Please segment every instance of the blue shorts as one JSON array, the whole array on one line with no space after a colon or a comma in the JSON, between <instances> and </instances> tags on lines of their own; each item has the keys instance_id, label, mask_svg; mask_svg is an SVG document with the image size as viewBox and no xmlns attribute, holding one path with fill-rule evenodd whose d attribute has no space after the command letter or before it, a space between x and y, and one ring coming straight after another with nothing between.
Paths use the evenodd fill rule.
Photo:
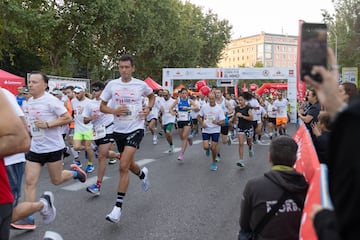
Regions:
<instances>
[{"instance_id":1,"label":"blue shorts","mask_svg":"<svg viewBox=\"0 0 360 240\"><path fill-rule=\"evenodd\" d=\"M21 194L22 179L25 171L25 162L22 162L14 164L7 166L6 167L7 173L9 180L11 188L14 198L13 207L17 206L19 198L20 198Z\"/></svg>"},{"instance_id":2,"label":"blue shorts","mask_svg":"<svg viewBox=\"0 0 360 240\"><path fill-rule=\"evenodd\" d=\"M203 141L207 141L211 139L212 142L217 142L219 141L220 133L211 133L213 134L207 133L202 133L202 137Z\"/></svg>"}]
</instances>

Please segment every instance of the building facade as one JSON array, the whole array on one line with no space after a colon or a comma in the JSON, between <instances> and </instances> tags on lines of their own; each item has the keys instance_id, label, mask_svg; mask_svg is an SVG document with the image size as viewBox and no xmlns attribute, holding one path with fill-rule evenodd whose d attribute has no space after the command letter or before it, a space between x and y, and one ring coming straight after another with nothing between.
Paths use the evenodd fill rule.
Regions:
<instances>
[{"instance_id":1,"label":"building facade","mask_svg":"<svg viewBox=\"0 0 360 240\"><path fill-rule=\"evenodd\" d=\"M269 34L262 31L260 34L236 39L231 41L223 52L222 57L218 64L218 67L223 68L229 68L252 67L256 66L263 67L291 67L296 66L297 52L298 36L294 36L277 34Z\"/></svg>"}]
</instances>

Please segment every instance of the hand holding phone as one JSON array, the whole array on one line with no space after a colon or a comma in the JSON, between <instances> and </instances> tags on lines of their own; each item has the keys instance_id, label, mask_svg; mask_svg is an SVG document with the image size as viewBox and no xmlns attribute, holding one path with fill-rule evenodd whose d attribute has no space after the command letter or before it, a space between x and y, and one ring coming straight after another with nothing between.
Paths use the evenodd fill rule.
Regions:
<instances>
[{"instance_id":1,"label":"hand holding phone","mask_svg":"<svg viewBox=\"0 0 360 240\"><path fill-rule=\"evenodd\" d=\"M304 22L301 27L300 55L300 78L303 82L304 76L308 75L318 82L322 82L321 75L312 73L312 68L317 65L327 67L327 28L326 24L320 23L308 23Z\"/></svg>"}]
</instances>

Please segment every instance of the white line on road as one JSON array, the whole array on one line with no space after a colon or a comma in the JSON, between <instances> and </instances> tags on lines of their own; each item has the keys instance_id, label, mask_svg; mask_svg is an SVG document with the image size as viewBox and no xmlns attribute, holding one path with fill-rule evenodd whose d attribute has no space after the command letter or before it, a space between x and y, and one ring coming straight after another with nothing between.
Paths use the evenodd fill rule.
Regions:
<instances>
[{"instance_id":1,"label":"white line on road","mask_svg":"<svg viewBox=\"0 0 360 240\"><path fill-rule=\"evenodd\" d=\"M61 188L64 190L73 191L78 191L84 189L89 186L95 183L96 183L97 177L98 176L94 176L90 178L87 178L86 183L77 182ZM142 159L135 162L140 166L143 166L149 163L156 161L155 159ZM110 177L104 176L103 181L104 181L111 178Z\"/></svg>"},{"instance_id":2,"label":"white line on road","mask_svg":"<svg viewBox=\"0 0 360 240\"><path fill-rule=\"evenodd\" d=\"M92 185L92 184L96 183L97 177L98 176L94 176L90 178L87 178L86 183L82 183L80 182L74 183L70 185L61 188L64 190L73 191L77 191L83 189L84 189L88 186ZM104 181L110 178L105 176L104 176L103 181Z\"/></svg>"},{"instance_id":3,"label":"white line on road","mask_svg":"<svg viewBox=\"0 0 360 240\"><path fill-rule=\"evenodd\" d=\"M179 147L174 147L173 152L173 153L180 152L181 148ZM194 142L193 140L193 145L195 145L204 142L201 140L195 140ZM166 151L162 152L165 153L169 153L167 149Z\"/></svg>"}]
</instances>

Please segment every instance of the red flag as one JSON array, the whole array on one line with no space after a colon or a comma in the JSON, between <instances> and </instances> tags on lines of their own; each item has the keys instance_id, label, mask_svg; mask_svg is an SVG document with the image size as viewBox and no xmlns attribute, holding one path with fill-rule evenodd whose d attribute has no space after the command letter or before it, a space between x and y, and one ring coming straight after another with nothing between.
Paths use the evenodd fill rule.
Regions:
<instances>
[{"instance_id":1,"label":"red flag","mask_svg":"<svg viewBox=\"0 0 360 240\"><path fill-rule=\"evenodd\" d=\"M310 214L312 211L312 204L321 204L320 187L320 164L314 147L309 133L303 123L294 135L293 138L297 143L299 147L298 152L297 160L294 167L299 172L303 174L305 178L309 185L309 187L304 205L303 213L301 223L299 237L300 235L300 239L312 240L316 240L317 238L312 222L310 218Z\"/></svg>"}]
</instances>

